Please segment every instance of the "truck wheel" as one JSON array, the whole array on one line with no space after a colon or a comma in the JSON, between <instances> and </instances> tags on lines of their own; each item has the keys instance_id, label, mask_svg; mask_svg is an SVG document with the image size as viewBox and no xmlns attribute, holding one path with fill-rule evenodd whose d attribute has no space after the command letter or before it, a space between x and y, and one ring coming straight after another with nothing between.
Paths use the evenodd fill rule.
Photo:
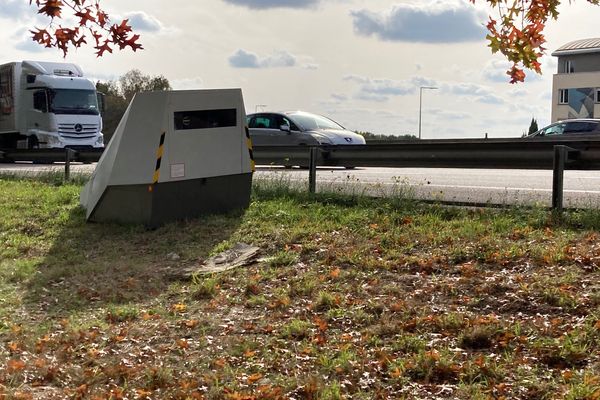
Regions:
<instances>
[{"instance_id":1,"label":"truck wheel","mask_svg":"<svg viewBox=\"0 0 600 400\"><path fill-rule=\"evenodd\" d=\"M39 149L39 141L36 135L31 135L27 137L27 148L30 149ZM34 164L46 164L51 163L51 162L45 159L36 159L31 162Z\"/></svg>"},{"instance_id":2,"label":"truck wheel","mask_svg":"<svg viewBox=\"0 0 600 400\"><path fill-rule=\"evenodd\" d=\"M39 149L39 142L37 136L33 135L31 135L27 137L27 148L30 149Z\"/></svg>"}]
</instances>

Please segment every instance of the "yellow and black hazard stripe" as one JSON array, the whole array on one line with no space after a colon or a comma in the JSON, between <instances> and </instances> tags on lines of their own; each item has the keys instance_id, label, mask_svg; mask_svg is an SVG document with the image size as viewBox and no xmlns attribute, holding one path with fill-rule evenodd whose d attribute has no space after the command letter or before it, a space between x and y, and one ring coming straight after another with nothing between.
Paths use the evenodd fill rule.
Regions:
<instances>
[{"instance_id":1,"label":"yellow and black hazard stripe","mask_svg":"<svg viewBox=\"0 0 600 400\"><path fill-rule=\"evenodd\" d=\"M164 150L164 144L166 133L167 132L162 132L158 149L156 155L156 161L152 184L151 184L148 189L151 193L153 189L153 187L158 181L160 177L160 172L161 162Z\"/></svg>"},{"instance_id":2,"label":"yellow and black hazard stripe","mask_svg":"<svg viewBox=\"0 0 600 400\"><path fill-rule=\"evenodd\" d=\"M250 159L251 168L251 172L255 172L256 168L255 167L255 163L254 159L252 142L250 137L249 130L248 126L245 126L246 142L248 148Z\"/></svg>"}]
</instances>

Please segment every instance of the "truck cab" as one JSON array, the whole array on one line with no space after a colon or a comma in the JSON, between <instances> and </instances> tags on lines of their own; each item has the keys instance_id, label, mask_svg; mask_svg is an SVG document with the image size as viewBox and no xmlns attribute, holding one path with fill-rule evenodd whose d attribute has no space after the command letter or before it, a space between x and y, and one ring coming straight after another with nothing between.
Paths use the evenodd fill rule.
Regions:
<instances>
[{"instance_id":1,"label":"truck cab","mask_svg":"<svg viewBox=\"0 0 600 400\"><path fill-rule=\"evenodd\" d=\"M12 98L14 106L12 110L15 132L1 132L0 136L4 136L4 143L17 148L104 148L102 130L101 109L94 83L83 76L81 69L76 64L27 61L12 64L12 73L14 81Z\"/></svg>"}]
</instances>

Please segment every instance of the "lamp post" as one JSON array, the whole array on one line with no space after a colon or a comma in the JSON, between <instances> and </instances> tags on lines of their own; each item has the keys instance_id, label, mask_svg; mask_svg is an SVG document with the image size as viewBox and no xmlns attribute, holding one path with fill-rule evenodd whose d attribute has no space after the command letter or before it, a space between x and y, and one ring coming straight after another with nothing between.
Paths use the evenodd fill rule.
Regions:
<instances>
[{"instance_id":1,"label":"lamp post","mask_svg":"<svg viewBox=\"0 0 600 400\"><path fill-rule=\"evenodd\" d=\"M419 104L419 120L418 135L419 141L421 138L421 129L422 111L422 97L423 89L427 89L434 90L438 89L437 87L427 86L422 86L420 87Z\"/></svg>"}]
</instances>

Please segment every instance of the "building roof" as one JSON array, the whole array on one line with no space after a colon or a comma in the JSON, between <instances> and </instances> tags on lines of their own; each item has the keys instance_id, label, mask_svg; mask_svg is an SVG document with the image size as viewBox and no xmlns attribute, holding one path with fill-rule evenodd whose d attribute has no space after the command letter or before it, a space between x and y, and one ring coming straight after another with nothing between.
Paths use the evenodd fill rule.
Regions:
<instances>
[{"instance_id":1,"label":"building roof","mask_svg":"<svg viewBox=\"0 0 600 400\"><path fill-rule=\"evenodd\" d=\"M587 39L582 39L570 42L562 46L552 53L552 56L559 56L590 53L600 52L600 38L591 38Z\"/></svg>"}]
</instances>

